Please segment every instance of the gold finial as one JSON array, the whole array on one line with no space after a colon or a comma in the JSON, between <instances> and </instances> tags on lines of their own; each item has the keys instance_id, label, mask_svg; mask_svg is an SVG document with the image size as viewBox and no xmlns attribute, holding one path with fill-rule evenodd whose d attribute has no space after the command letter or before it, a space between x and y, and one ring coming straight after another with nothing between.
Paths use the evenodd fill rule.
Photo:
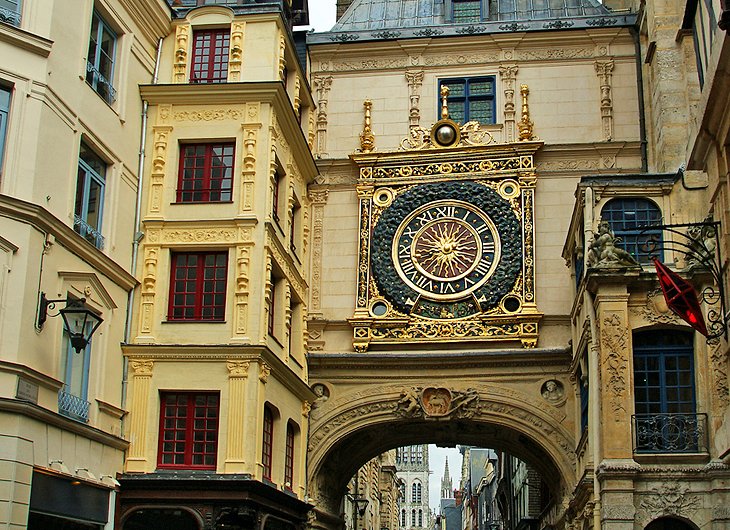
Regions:
<instances>
[{"instance_id":1,"label":"gold finial","mask_svg":"<svg viewBox=\"0 0 730 530\"><path fill-rule=\"evenodd\" d=\"M365 111L364 131L360 135L361 151L366 153L372 151L374 148L374 141L375 139L371 129L371 116L372 100L366 99L363 104Z\"/></svg>"},{"instance_id":2,"label":"gold finial","mask_svg":"<svg viewBox=\"0 0 730 530\"><path fill-rule=\"evenodd\" d=\"M533 135L533 123L530 119L528 102L527 97L529 93L528 85L522 84L520 88L520 92L522 97L521 120L518 122L519 136L519 141L529 141L537 138Z\"/></svg>"},{"instance_id":3,"label":"gold finial","mask_svg":"<svg viewBox=\"0 0 730 530\"><path fill-rule=\"evenodd\" d=\"M449 116L447 99L450 91L449 87L445 85L442 85L441 90L442 104L441 115L441 119L448 119Z\"/></svg>"}]
</instances>

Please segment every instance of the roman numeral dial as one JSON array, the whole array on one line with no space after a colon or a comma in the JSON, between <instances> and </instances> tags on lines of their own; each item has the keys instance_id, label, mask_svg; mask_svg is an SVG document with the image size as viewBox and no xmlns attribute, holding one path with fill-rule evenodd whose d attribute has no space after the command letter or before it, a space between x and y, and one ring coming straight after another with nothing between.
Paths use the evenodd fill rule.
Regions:
<instances>
[{"instance_id":1,"label":"roman numeral dial","mask_svg":"<svg viewBox=\"0 0 730 530\"><path fill-rule=\"evenodd\" d=\"M447 301L460 299L481 287L494 272L500 257L500 243L497 230L493 222L486 213L470 203L452 200L434 201L418 208L404 218L396 231L393 247L393 260L398 274L405 283L424 297L436 301Z\"/></svg>"}]
</instances>

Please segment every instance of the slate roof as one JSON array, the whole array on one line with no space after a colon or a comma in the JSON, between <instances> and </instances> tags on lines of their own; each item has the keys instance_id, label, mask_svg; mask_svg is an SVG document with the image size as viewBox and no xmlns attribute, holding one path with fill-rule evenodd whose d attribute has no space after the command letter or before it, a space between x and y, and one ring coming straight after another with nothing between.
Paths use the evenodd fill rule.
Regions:
<instances>
[{"instance_id":1,"label":"slate roof","mask_svg":"<svg viewBox=\"0 0 730 530\"><path fill-rule=\"evenodd\" d=\"M445 0L355 0L331 31L336 32L437 26L454 24L445 19ZM596 0L489 0L489 15L483 22L526 21L562 19L578 17L607 15L611 12Z\"/></svg>"}]
</instances>

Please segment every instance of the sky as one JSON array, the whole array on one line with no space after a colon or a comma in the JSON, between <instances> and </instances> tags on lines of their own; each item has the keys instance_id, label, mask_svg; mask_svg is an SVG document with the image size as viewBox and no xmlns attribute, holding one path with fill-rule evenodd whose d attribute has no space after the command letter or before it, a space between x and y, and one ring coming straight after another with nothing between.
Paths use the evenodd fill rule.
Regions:
<instances>
[{"instance_id":1,"label":"sky","mask_svg":"<svg viewBox=\"0 0 730 530\"><path fill-rule=\"evenodd\" d=\"M429 445L429 452L430 468L431 472L429 480L429 504L432 510L438 511L440 503L440 487L446 460L448 457L450 474L452 478L452 484L455 489L459 486L461 470L461 455L456 448L446 448ZM308 0L310 24L309 28L313 28L317 32L328 31L335 24L336 8L336 0Z\"/></svg>"},{"instance_id":2,"label":"sky","mask_svg":"<svg viewBox=\"0 0 730 530\"><path fill-rule=\"evenodd\" d=\"M438 511L440 503L440 495L441 481L444 470L446 458L448 458L450 475L451 475L453 488L458 488L460 480L462 457L457 448L450 448L438 447L434 445L429 445L429 465L431 472L429 480L429 504L432 510Z\"/></svg>"}]
</instances>

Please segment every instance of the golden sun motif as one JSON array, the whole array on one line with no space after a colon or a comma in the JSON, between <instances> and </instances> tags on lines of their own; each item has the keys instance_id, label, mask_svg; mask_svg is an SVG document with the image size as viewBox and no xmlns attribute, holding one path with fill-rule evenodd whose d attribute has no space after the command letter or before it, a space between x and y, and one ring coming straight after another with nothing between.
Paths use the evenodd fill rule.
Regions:
<instances>
[{"instance_id":1,"label":"golden sun motif","mask_svg":"<svg viewBox=\"0 0 730 530\"><path fill-rule=\"evenodd\" d=\"M426 227L414 243L414 259L424 270L435 277L446 279L459 277L472 267L479 253L477 240L473 232L461 223L445 220L435 222Z\"/></svg>"}]
</instances>

